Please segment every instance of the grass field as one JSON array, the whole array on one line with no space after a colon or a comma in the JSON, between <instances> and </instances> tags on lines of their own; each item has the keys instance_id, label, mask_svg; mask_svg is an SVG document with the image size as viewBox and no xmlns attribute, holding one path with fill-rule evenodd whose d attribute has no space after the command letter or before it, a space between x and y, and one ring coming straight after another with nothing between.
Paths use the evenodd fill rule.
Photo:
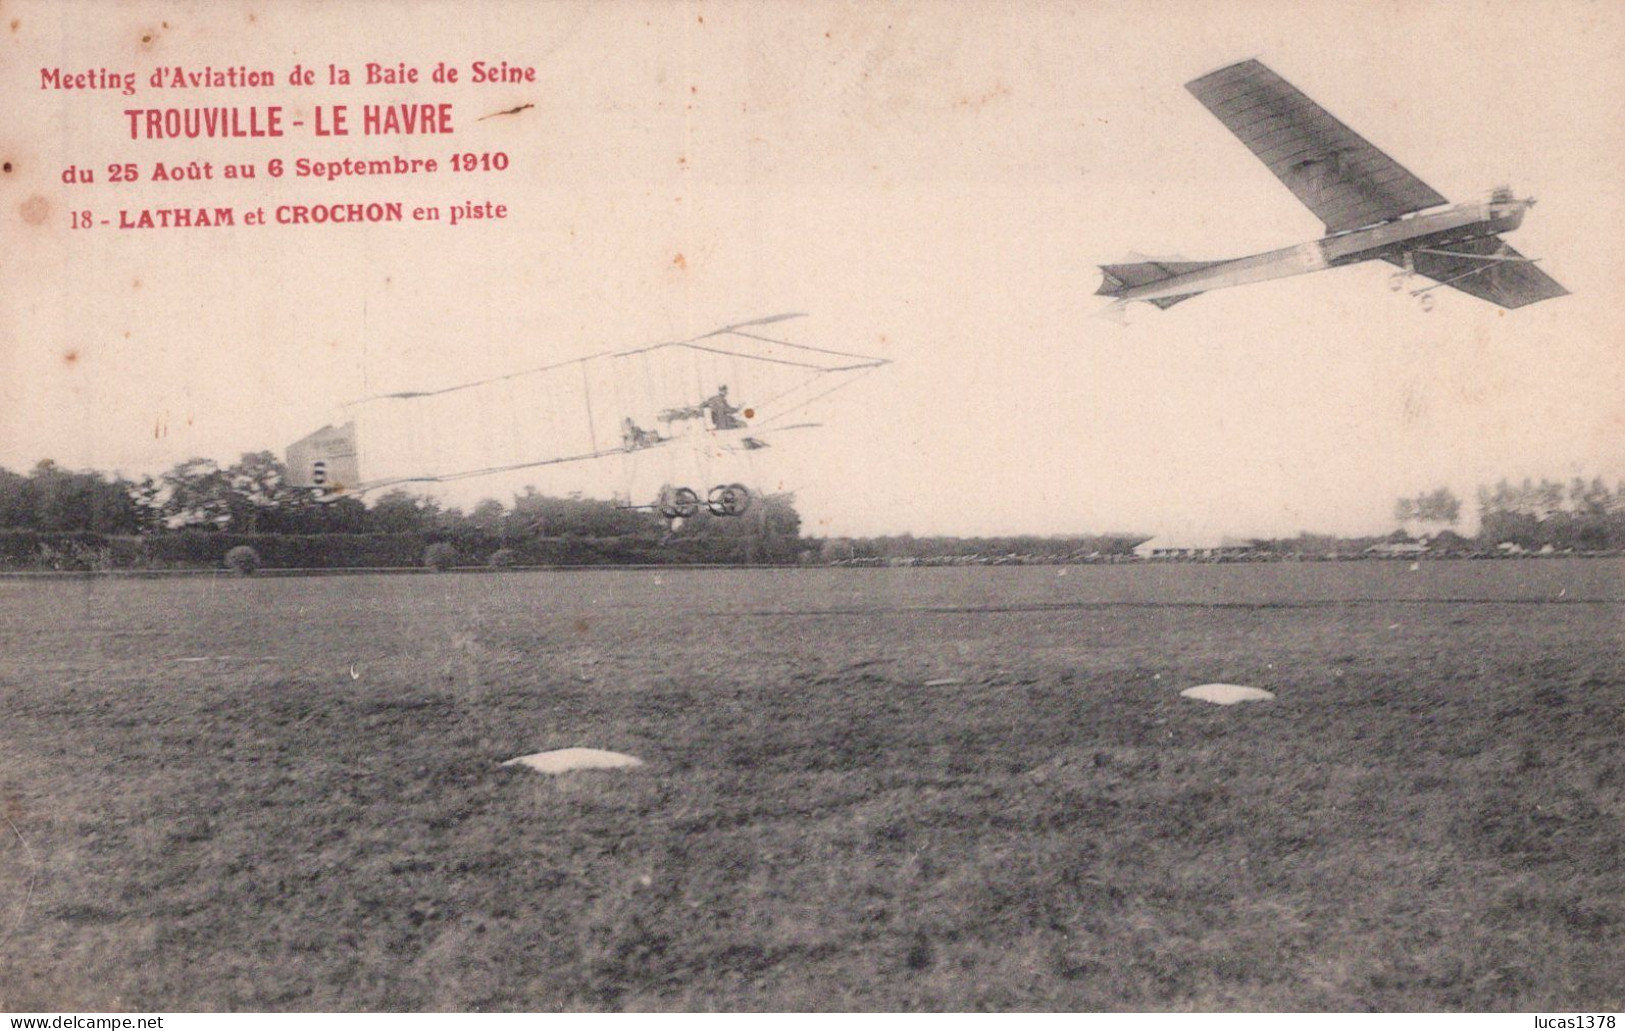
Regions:
<instances>
[{"instance_id":1,"label":"grass field","mask_svg":"<svg viewBox=\"0 0 1625 1031\"><path fill-rule=\"evenodd\" d=\"M1594 561L898 570L611 571L295 579L0 582L0 815L0 971L0 1010L395 1009L1054 1009L1621 1010L1625 1001L1625 563ZM547 777L500 760L571 744L629 751L648 760L642 770ZM1178 697L1180 688L1217 679L1270 688L1277 701L1223 709Z\"/></svg>"}]
</instances>

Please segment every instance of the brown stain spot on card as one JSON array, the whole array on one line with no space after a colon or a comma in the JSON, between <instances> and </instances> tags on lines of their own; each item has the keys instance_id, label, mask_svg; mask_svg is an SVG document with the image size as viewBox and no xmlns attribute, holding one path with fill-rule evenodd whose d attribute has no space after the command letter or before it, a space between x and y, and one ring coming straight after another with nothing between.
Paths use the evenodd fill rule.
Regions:
<instances>
[{"instance_id":1,"label":"brown stain spot on card","mask_svg":"<svg viewBox=\"0 0 1625 1031\"><path fill-rule=\"evenodd\" d=\"M9 25L10 31L14 33L18 32L21 23L19 19L12 19Z\"/></svg>"},{"instance_id":2,"label":"brown stain spot on card","mask_svg":"<svg viewBox=\"0 0 1625 1031\"><path fill-rule=\"evenodd\" d=\"M691 95L697 95L698 90L696 85L690 85L690 91Z\"/></svg>"},{"instance_id":3,"label":"brown stain spot on card","mask_svg":"<svg viewBox=\"0 0 1625 1031\"><path fill-rule=\"evenodd\" d=\"M4 173L8 174L13 171L13 163L6 160L0 168L3 168Z\"/></svg>"},{"instance_id":4,"label":"brown stain spot on card","mask_svg":"<svg viewBox=\"0 0 1625 1031\"><path fill-rule=\"evenodd\" d=\"M79 352L75 349L70 349L64 353L63 360L66 365L71 368L76 365L80 357Z\"/></svg>"},{"instance_id":5,"label":"brown stain spot on card","mask_svg":"<svg viewBox=\"0 0 1625 1031\"><path fill-rule=\"evenodd\" d=\"M746 419L750 419L755 417L755 413L753 408L746 408L743 413Z\"/></svg>"},{"instance_id":6,"label":"brown stain spot on card","mask_svg":"<svg viewBox=\"0 0 1625 1031\"><path fill-rule=\"evenodd\" d=\"M140 289L142 286L142 282L140 278L136 278L132 280L131 289Z\"/></svg>"},{"instance_id":7,"label":"brown stain spot on card","mask_svg":"<svg viewBox=\"0 0 1625 1031\"><path fill-rule=\"evenodd\" d=\"M1000 81L978 97L964 96L955 101L955 107L975 109L983 108L996 99L1011 95L1011 90L1009 86Z\"/></svg>"},{"instance_id":8,"label":"brown stain spot on card","mask_svg":"<svg viewBox=\"0 0 1625 1031\"><path fill-rule=\"evenodd\" d=\"M672 261L672 265L680 270L685 270L687 267L687 263L685 257L682 253L678 253Z\"/></svg>"},{"instance_id":9,"label":"brown stain spot on card","mask_svg":"<svg viewBox=\"0 0 1625 1031\"><path fill-rule=\"evenodd\" d=\"M44 196L36 194L19 205L19 213L24 221L33 225L43 224L50 216L51 206Z\"/></svg>"}]
</instances>

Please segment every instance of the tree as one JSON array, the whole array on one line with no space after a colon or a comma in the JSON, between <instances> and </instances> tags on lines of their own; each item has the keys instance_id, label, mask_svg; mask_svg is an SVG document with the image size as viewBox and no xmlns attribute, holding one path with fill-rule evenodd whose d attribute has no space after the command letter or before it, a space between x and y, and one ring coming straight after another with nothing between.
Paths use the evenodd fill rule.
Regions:
<instances>
[{"instance_id":1,"label":"tree","mask_svg":"<svg viewBox=\"0 0 1625 1031\"><path fill-rule=\"evenodd\" d=\"M30 525L32 516L32 507L28 492L28 480L25 476L0 468L0 528L22 528Z\"/></svg>"},{"instance_id":2,"label":"tree","mask_svg":"<svg viewBox=\"0 0 1625 1031\"><path fill-rule=\"evenodd\" d=\"M1461 505L1459 498L1447 487L1442 487L1432 492L1416 498L1416 519L1425 522L1452 525L1456 524L1459 518Z\"/></svg>"},{"instance_id":3,"label":"tree","mask_svg":"<svg viewBox=\"0 0 1625 1031\"><path fill-rule=\"evenodd\" d=\"M138 532L145 534L157 533L163 529L162 494L162 485L151 476L147 475L137 482L129 485L127 492L137 514Z\"/></svg>"},{"instance_id":4,"label":"tree","mask_svg":"<svg viewBox=\"0 0 1625 1031\"><path fill-rule=\"evenodd\" d=\"M1418 494L1415 498L1405 497L1398 499L1395 509L1395 520L1401 524L1414 522L1439 526L1451 526L1458 523L1461 505L1460 499L1446 486L1433 491ZM1485 493L1481 488L1479 496L1481 507L1487 502Z\"/></svg>"},{"instance_id":5,"label":"tree","mask_svg":"<svg viewBox=\"0 0 1625 1031\"><path fill-rule=\"evenodd\" d=\"M279 511L297 509L306 492L287 486L285 466L271 451L243 453L237 463L222 471L229 488L230 529L240 533L271 532L282 529L274 515ZM262 520L273 525L262 525Z\"/></svg>"},{"instance_id":6,"label":"tree","mask_svg":"<svg viewBox=\"0 0 1625 1031\"><path fill-rule=\"evenodd\" d=\"M469 524L475 529L487 535L496 536L502 532L505 522L506 510L504 505L496 499L486 498L477 503L468 517Z\"/></svg>"},{"instance_id":7,"label":"tree","mask_svg":"<svg viewBox=\"0 0 1625 1031\"><path fill-rule=\"evenodd\" d=\"M232 522L233 492L230 479L213 459L194 458L177 465L160 477L157 497L164 527L169 529L196 528L216 530L224 530Z\"/></svg>"},{"instance_id":8,"label":"tree","mask_svg":"<svg viewBox=\"0 0 1625 1031\"><path fill-rule=\"evenodd\" d=\"M534 486L527 485L522 494L515 496L513 505L505 519L505 534L510 538L519 538L531 536L545 536L549 531L548 510L550 506L550 500L535 490Z\"/></svg>"},{"instance_id":9,"label":"tree","mask_svg":"<svg viewBox=\"0 0 1625 1031\"><path fill-rule=\"evenodd\" d=\"M1563 511L1565 492L1561 482L1549 481L1543 478L1535 492L1535 500L1538 518L1547 519Z\"/></svg>"},{"instance_id":10,"label":"tree","mask_svg":"<svg viewBox=\"0 0 1625 1031\"><path fill-rule=\"evenodd\" d=\"M40 461L26 477L0 469L0 526L49 532L127 533L136 530L140 515L129 495L130 483L117 477L109 478L98 472L75 472L63 469L49 459Z\"/></svg>"},{"instance_id":11,"label":"tree","mask_svg":"<svg viewBox=\"0 0 1625 1031\"><path fill-rule=\"evenodd\" d=\"M374 502L368 514L368 526L373 532L388 533L403 533L422 532L432 528L440 514L439 503L433 499L413 494L398 488L385 493Z\"/></svg>"},{"instance_id":12,"label":"tree","mask_svg":"<svg viewBox=\"0 0 1625 1031\"><path fill-rule=\"evenodd\" d=\"M849 561L854 557L855 553L853 541L848 538L826 538L819 543L819 559L825 563L841 561Z\"/></svg>"}]
</instances>

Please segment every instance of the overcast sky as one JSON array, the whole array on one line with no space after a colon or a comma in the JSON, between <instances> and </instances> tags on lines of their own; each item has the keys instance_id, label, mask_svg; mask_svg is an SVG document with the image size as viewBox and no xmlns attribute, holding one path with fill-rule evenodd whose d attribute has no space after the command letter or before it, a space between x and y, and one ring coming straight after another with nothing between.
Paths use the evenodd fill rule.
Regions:
<instances>
[{"instance_id":1,"label":"overcast sky","mask_svg":"<svg viewBox=\"0 0 1625 1031\"><path fill-rule=\"evenodd\" d=\"M39 460L133 474L284 445L341 415L343 402L381 390L421 388L687 335L757 315L806 311L793 340L892 359L893 364L817 406L823 426L758 458L760 484L794 489L814 534L1386 531L1396 496L1448 484L1464 496L1496 477L1625 477L1625 363L1621 357L1625 6L1601 3L460 4L0 4L4 233L0 303L0 466L21 471ZM1165 312L1137 305L1126 328L1097 318L1098 265L1138 253L1194 258L1241 256L1318 237L1320 224L1183 86L1192 78L1250 56L1260 59L1452 201L1477 200L1502 183L1540 200L1512 241L1574 294L1511 313L1446 290L1431 313L1387 287L1391 266L1375 263L1203 296ZM279 104L306 118L313 104L452 102L453 137L130 142L125 107ZM503 222L134 231L69 229L69 211L195 205L254 206L353 199L507 204ZM427 71L439 60L466 69L476 60L535 66L535 84L153 92L144 82L156 65L268 68L405 62ZM106 183L109 162L259 161L400 155L446 158L455 151L505 151L506 173L316 182ZM508 499L521 484L609 493L623 474L606 465L460 484L452 500ZM135 71L137 94L40 90L41 67ZM441 429L465 435L519 416L495 406ZM94 186L61 184L69 163L100 170Z\"/></svg>"}]
</instances>

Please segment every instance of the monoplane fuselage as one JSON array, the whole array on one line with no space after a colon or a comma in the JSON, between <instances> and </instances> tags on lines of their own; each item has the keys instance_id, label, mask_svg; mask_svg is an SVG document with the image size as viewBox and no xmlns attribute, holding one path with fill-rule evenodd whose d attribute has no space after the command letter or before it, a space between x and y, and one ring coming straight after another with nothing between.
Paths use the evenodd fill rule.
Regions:
<instances>
[{"instance_id":1,"label":"monoplane fuselage","mask_svg":"<svg viewBox=\"0 0 1625 1031\"><path fill-rule=\"evenodd\" d=\"M1180 299L1202 292L1276 279L1372 260L1401 258L1417 251L1449 251L1452 247L1517 229L1533 200L1497 200L1491 202L1459 204L1437 212L1418 214L1336 234L1294 246L1214 263L1138 287L1127 287L1111 295L1123 301L1139 300L1148 301Z\"/></svg>"}]
</instances>

